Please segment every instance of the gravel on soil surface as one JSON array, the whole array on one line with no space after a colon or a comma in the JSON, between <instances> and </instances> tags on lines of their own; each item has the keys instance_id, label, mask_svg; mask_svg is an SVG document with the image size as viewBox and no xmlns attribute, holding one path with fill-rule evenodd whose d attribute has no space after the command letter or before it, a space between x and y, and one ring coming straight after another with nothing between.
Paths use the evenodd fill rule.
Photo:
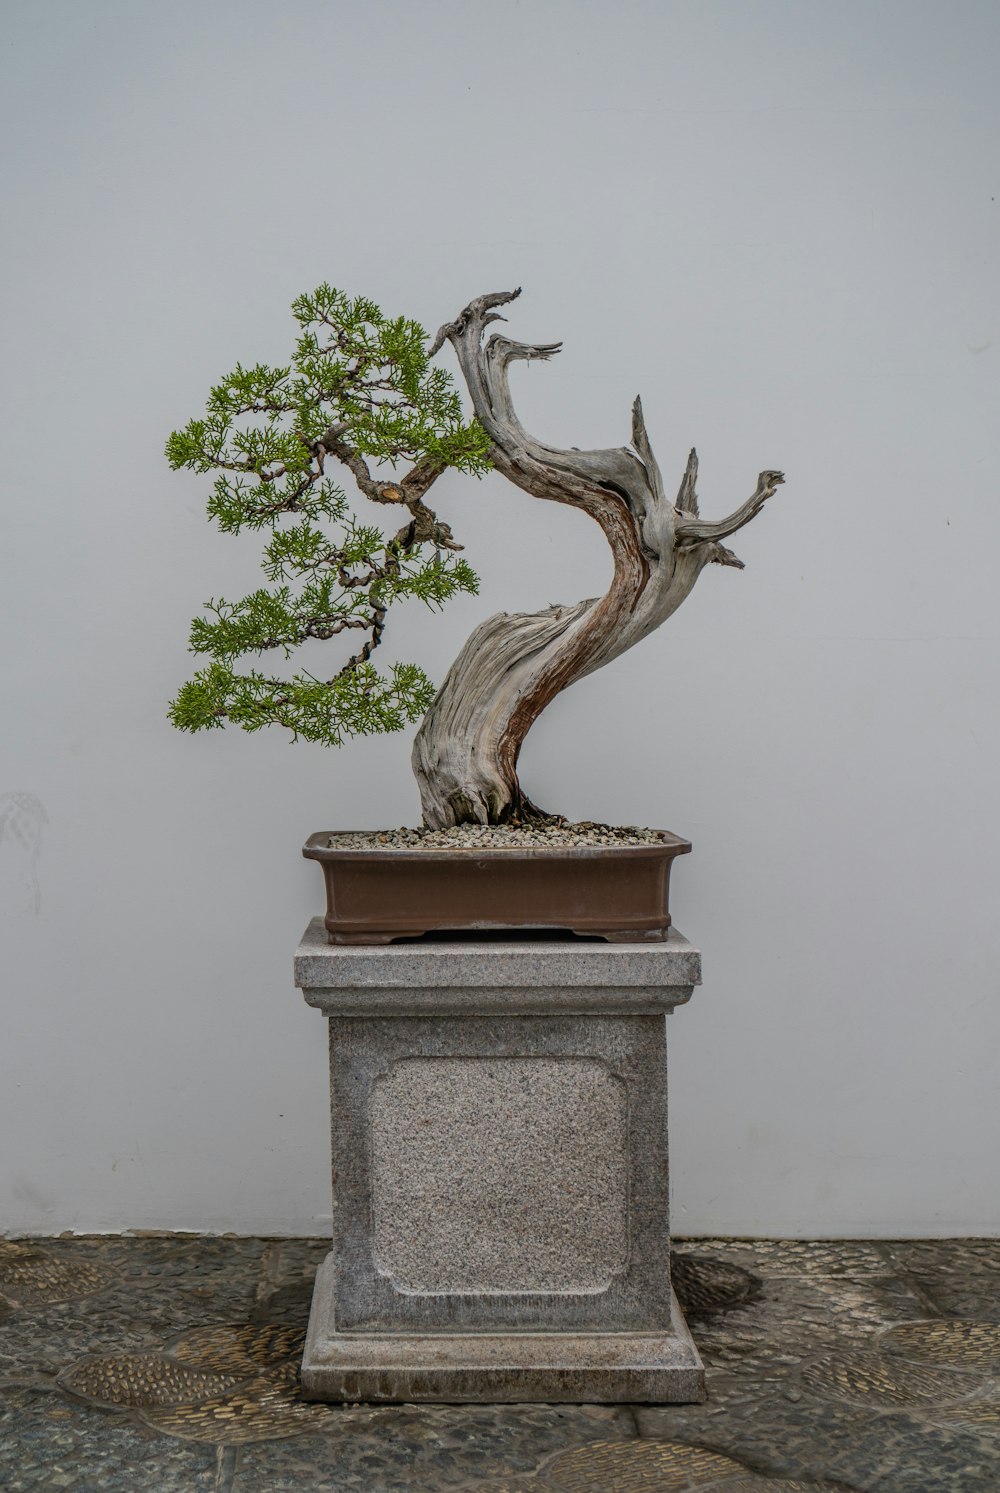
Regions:
<instances>
[{"instance_id":1,"label":"gravel on soil surface","mask_svg":"<svg viewBox=\"0 0 1000 1493\"><path fill-rule=\"evenodd\" d=\"M663 839L663 832L635 826L613 826L586 821L579 823L552 822L520 827L467 824L446 829L404 828L375 831L343 831L330 835L329 847L345 850L412 849L474 850L537 847L641 846L659 844Z\"/></svg>"}]
</instances>

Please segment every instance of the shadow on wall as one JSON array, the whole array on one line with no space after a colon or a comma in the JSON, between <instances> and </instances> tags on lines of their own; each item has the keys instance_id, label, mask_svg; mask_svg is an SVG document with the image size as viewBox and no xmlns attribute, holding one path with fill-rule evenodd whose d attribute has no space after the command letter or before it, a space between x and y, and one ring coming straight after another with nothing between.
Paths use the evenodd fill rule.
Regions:
<instances>
[{"instance_id":1,"label":"shadow on wall","mask_svg":"<svg viewBox=\"0 0 1000 1493\"><path fill-rule=\"evenodd\" d=\"M38 877L38 869L43 831L48 822L48 814L38 796L26 791L11 791L0 795L0 910L39 914L41 907L41 889Z\"/></svg>"}]
</instances>

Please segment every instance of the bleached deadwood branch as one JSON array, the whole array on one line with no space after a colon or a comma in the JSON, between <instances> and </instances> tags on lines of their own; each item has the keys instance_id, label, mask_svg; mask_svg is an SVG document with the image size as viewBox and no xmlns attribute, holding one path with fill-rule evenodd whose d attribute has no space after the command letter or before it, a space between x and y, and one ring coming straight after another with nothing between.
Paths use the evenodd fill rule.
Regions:
<instances>
[{"instance_id":1,"label":"bleached deadwood branch","mask_svg":"<svg viewBox=\"0 0 1000 1493\"><path fill-rule=\"evenodd\" d=\"M480 296L439 332L432 351L452 342L478 418L490 437L492 462L502 474L531 495L579 508L600 524L611 549L615 575L605 596L530 614L499 614L483 622L471 635L448 674L417 734L412 757L427 825L438 827L469 821L494 823L543 815L522 793L516 771L520 748L532 724L557 693L629 649L665 621L688 596L706 563L741 564L720 542L752 519L784 478L776 471L761 472L754 494L727 519L713 523L700 519L696 492L697 456L692 449L676 501L667 498L637 397L632 410L632 446L591 451L563 450L538 441L523 428L512 405L509 366L518 360L549 359L561 344L522 344L495 333L483 344L485 327L502 319L497 310L521 294L517 290Z\"/></svg>"}]
</instances>

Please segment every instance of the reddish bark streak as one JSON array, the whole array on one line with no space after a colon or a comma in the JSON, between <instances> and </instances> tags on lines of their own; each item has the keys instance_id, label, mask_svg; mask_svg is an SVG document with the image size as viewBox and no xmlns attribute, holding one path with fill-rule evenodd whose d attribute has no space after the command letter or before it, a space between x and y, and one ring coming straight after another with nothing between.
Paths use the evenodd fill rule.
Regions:
<instances>
[{"instance_id":1,"label":"reddish bark streak","mask_svg":"<svg viewBox=\"0 0 1000 1493\"><path fill-rule=\"evenodd\" d=\"M509 783L516 784L516 767L523 742L538 716L559 693L576 679L607 637L615 632L624 616L633 611L649 578L650 568L644 555L634 521L624 501L615 494L609 494L593 506L585 508L599 523L611 546L615 567L614 579L607 593L594 607L567 647L534 682L532 689L520 698L497 743L497 759L503 776Z\"/></svg>"}]
</instances>

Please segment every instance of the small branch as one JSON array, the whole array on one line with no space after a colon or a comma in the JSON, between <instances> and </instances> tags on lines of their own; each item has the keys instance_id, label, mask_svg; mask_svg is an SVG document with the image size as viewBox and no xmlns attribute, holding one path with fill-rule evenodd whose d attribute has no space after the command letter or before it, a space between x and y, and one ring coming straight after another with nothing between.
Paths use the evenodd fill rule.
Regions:
<instances>
[{"instance_id":1,"label":"small branch","mask_svg":"<svg viewBox=\"0 0 1000 1493\"><path fill-rule=\"evenodd\" d=\"M689 514L697 517L699 513L698 501L696 491L696 483L698 472L698 459L696 450L692 447L676 499L675 506L679 514Z\"/></svg>"},{"instance_id":2,"label":"small branch","mask_svg":"<svg viewBox=\"0 0 1000 1493\"><path fill-rule=\"evenodd\" d=\"M489 314L495 306L508 304L522 294L519 287L510 292L489 293L475 299L468 305L454 322L447 323L440 328L428 352L428 358L435 356L446 340L453 340L462 336L471 323L478 324L480 334L487 324L505 319L497 314Z\"/></svg>"},{"instance_id":3,"label":"small branch","mask_svg":"<svg viewBox=\"0 0 1000 1493\"><path fill-rule=\"evenodd\" d=\"M377 482L362 456L342 439L342 433L348 427L341 422L330 427L316 444L318 448L335 456L348 467L363 495L374 501L383 502L402 501L395 484L390 485ZM385 495L387 486L391 487L396 496Z\"/></svg>"},{"instance_id":4,"label":"small branch","mask_svg":"<svg viewBox=\"0 0 1000 1493\"><path fill-rule=\"evenodd\" d=\"M411 470L401 481L399 485L404 495L404 500L408 505L419 501L437 479L446 469L446 463L439 458L425 456L418 461Z\"/></svg>"},{"instance_id":5,"label":"small branch","mask_svg":"<svg viewBox=\"0 0 1000 1493\"><path fill-rule=\"evenodd\" d=\"M341 421L330 425L316 444L329 450L349 429L349 422Z\"/></svg>"},{"instance_id":6,"label":"small branch","mask_svg":"<svg viewBox=\"0 0 1000 1493\"><path fill-rule=\"evenodd\" d=\"M368 628L371 624L370 619L363 617L349 617L340 619L332 623L325 623L320 620L311 620L305 627L304 636L318 639L326 640L342 631L353 628Z\"/></svg>"},{"instance_id":7,"label":"small branch","mask_svg":"<svg viewBox=\"0 0 1000 1493\"><path fill-rule=\"evenodd\" d=\"M251 645L254 652L263 652L279 648L288 650L299 645L309 638L326 640L345 630L355 628L369 628L372 624L372 619L365 617L340 617L335 620L328 618L312 618L302 624L302 630L285 637L274 637L257 640Z\"/></svg>"},{"instance_id":8,"label":"small branch","mask_svg":"<svg viewBox=\"0 0 1000 1493\"><path fill-rule=\"evenodd\" d=\"M349 574L342 564L338 564L335 558L329 558L319 562L333 565L337 563L337 572L338 582L343 590L359 589L370 585L374 582L385 577L388 571L376 567L369 562L370 567L368 575L363 577L354 577Z\"/></svg>"},{"instance_id":9,"label":"small branch","mask_svg":"<svg viewBox=\"0 0 1000 1493\"><path fill-rule=\"evenodd\" d=\"M348 660L335 677L340 678L354 671L362 664L368 661L372 653L381 643L383 635L387 608L375 601L371 617L366 623L371 629L371 636L358 653Z\"/></svg>"},{"instance_id":10,"label":"small branch","mask_svg":"<svg viewBox=\"0 0 1000 1493\"><path fill-rule=\"evenodd\" d=\"M406 551L425 542L454 551L464 548L457 543L448 524L438 520L434 512L423 503L423 496L446 469L446 463L435 457L426 456L417 461L408 473L397 482L379 482L372 474L364 458L341 438L348 426L343 422L330 427L316 444L316 450L334 455L350 469L361 492L373 502L403 504L411 511L411 522L398 532L393 542Z\"/></svg>"},{"instance_id":11,"label":"small branch","mask_svg":"<svg viewBox=\"0 0 1000 1493\"><path fill-rule=\"evenodd\" d=\"M694 515L684 515L675 529L677 546L687 546L707 541L720 541L736 532L754 518L784 480L782 472L766 471L760 474L755 491L749 499L729 517L715 522L700 520Z\"/></svg>"},{"instance_id":12,"label":"small branch","mask_svg":"<svg viewBox=\"0 0 1000 1493\"><path fill-rule=\"evenodd\" d=\"M247 503L246 512L249 517L266 519L283 512L299 512L300 499L306 495L312 486L322 475L322 470L314 474L307 474L294 490L275 503L267 504L253 504Z\"/></svg>"},{"instance_id":13,"label":"small branch","mask_svg":"<svg viewBox=\"0 0 1000 1493\"><path fill-rule=\"evenodd\" d=\"M661 500L665 498L660 468L652 450L647 431L640 397L636 396L632 409L632 443L646 470L652 490L657 499Z\"/></svg>"},{"instance_id":14,"label":"small branch","mask_svg":"<svg viewBox=\"0 0 1000 1493\"><path fill-rule=\"evenodd\" d=\"M421 503L413 506L411 510L413 517L410 523L398 531L391 543L402 552L407 552L424 543L430 543L439 549L446 549L454 552L463 550L464 546L455 541L451 528L447 523L437 520L432 510Z\"/></svg>"}]
</instances>

